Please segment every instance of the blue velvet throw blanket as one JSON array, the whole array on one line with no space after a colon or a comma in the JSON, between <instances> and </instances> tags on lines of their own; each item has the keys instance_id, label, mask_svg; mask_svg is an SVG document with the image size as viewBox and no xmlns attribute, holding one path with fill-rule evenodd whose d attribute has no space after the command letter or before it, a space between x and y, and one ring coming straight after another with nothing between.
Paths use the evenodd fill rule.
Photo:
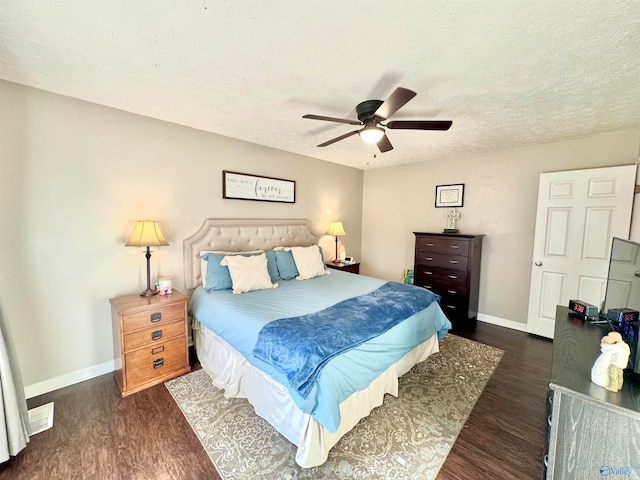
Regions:
<instances>
[{"instance_id":1,"label":"blue velvet throw blanket","mask_svg":"<svg viewBox=\"0 0 640 480\"><path fill-rule=\"evenodd\" d=\"M395 282L387 282L373 292L345 300L323 310L302 316L275 320L264 326L260 331L253 352L254 357L272 365L286 376L292 386L305 399L324 365L334 357L359 345L383 333L427 307L435 301L439 301L439 296L421 287Z\"/></svg>"}]
</instances>

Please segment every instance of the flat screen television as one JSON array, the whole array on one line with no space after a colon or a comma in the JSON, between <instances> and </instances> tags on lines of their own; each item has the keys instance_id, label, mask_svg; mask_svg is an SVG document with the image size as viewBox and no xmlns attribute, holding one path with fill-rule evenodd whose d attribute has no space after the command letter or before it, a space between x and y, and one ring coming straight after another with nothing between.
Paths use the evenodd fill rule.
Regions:
<instances>
[{"instance_id":1,"label":"flat screen television","mask_svg":"<svg viewBox=\"0 0 640 480\"><path fill-rule=\"evenodd\" d=\"M610 309L631 309L640 311L640 243L613 237L605 295L600 314L607 319ZM609 319L609 323L614 330L620 331L625 341L629 344L631 351L629 366L636 374L640 374L640 357L637 353L639 349L639 334L637 322L633 325L632 331L622 332L618 323Z\"/></svg>"},{"instance_id":2,"label":"flat screen television","mask_svg":"<svg viewBox=\"0 0 640 480\"><path fill-rule=\"evenodd\" d=\"M606 315L608 311L613 308L627 308L636 310L640 310L640 243L635 242L614 237L612 243L609 268L606 286L604 301L601 310L602 315Z\"/></svg>"}]
</instances>

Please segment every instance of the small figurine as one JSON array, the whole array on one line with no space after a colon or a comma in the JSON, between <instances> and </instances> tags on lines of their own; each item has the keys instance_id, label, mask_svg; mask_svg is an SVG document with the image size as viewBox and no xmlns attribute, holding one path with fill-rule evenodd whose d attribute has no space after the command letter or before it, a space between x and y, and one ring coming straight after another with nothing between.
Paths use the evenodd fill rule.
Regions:
<instances>
[{"instance_id":1,"label":"small figurine","mask_svg":"<svg viewBox=\"0 0 640 480\"><path fill-rule=\"evenodd\" d=\"M608 390L615 392L619 391L622 387L623 383L623 369L627 367L630 354L630 348L623 340L621 334L617 332L611 332L601 339L601 354L596 360L591 371L591 381L596 384Z\"/></svg>"}]
</instances>

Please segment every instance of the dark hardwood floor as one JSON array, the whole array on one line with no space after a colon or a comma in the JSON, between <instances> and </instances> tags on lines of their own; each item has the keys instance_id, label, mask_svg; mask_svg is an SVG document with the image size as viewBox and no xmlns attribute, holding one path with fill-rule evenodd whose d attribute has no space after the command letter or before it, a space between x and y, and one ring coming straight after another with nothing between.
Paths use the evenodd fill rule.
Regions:
<instances>
[{"instance_id":1,"label":"dark hardwood floor","mask_svg":"<svg viewBox=\"0 0 640 480\"><path fill-rule=\"evenodd\" d=\"M552 341L508 329L479 322L473 331L455 331L454 333L504 350L505 354L471 413L438 476L440 480L462 480L493 479L508 480L543 479L543 461L547 432L547 394L551 371Z\"/></svg>"},{"instance_id":2,"label":"dark hardwood floor","mask_svg":"<svg viewBox=\"0 0 640 480\"><path fill-rule=\"evenodd\" d=\"M53 401L55 405L54 428L31 437L30 445L17 456L0 466L0 479L216 479L220 478L198 440L165 387L159 385L122 399L112 376L108 374L28 400L30 408ZM551 342L519 332L478 322L474 331L454 333L505 350L505 355L477 403L440 472L438 479L542 479L542 459L546 435L546 397L551 365Z\"/></svg>"}]
</instances>

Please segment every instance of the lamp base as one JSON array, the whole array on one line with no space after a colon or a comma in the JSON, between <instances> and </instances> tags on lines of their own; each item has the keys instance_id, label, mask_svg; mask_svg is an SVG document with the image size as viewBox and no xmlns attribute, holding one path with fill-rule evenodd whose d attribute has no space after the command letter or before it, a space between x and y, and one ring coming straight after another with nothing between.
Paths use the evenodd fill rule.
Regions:
<instances>
[{"instance_id":1,"label":"lamp base","mask_svg":"<svg viewBox=\"0 0 640 480\"><path fill-rule=\"evenodd\" d=\"M150 289L146 289L146 290L140 293L140 296L146 297L151 296L153 296L158 294L158 291L157 291Z\"/></svg>"}]
</instances>

